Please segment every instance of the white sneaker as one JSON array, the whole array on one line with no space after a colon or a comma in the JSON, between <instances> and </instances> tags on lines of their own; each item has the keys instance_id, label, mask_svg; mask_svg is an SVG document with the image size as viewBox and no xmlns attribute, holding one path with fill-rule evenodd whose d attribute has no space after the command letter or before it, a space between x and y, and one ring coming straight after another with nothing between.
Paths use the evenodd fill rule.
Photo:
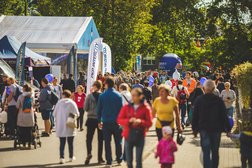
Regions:
<instances>
[{"instance_id":1,"label":"white sneaker","mask_svg":"<svg viewBox=\"0 0 252 168\"><path fill-rule=\"evenodd\" d=\"M64 158L60 158L60 162L58 163L63 164L65 163L65 162Z\"/></svg>"},{"instance_id":2,"label":"white sneaker","mask_svg":"<svg viewBox=\"0 0 252 168\"><path fill-rule=\"evenodd\" d=\"M76 157L74 156L68 160L70 161L68 162L72 162L76 160Z\"/></svg>"}]
</instances>

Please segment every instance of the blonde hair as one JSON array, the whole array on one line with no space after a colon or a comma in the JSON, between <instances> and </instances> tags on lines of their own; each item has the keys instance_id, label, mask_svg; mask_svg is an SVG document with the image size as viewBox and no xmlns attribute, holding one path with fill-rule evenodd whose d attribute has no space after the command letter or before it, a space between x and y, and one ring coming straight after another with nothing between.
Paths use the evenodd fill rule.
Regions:
<instances>
[{"instance_id":1,"label":"blonde hair","mask_svg":"<svg viewBox=\"0 0 252 168\"><path fill-rule=\"evenodd\" d=\"M77 88L79 88L83 91L81 92L84 92L84 87L82 85L78 85Z\"/></svg>"},{"instance_id":2,"label":"blonde hair","mask_svg":"<svg viewBox=\"0 0 252 168\"><path fill-rule=\"evenodd\" d=\"M161 84L158 89L160 91L162 89L164 89L169 95L171 91L171 87L169 85Z\"/></svg>"},{"instance_id":3,"label":"blonde hair","mask_svg":"<svg viewBox=\"0 0 252 168\"><path fill-rule=\"evenodd\" d=\"M230 82L225 82L224 86L225 84L225 86L229 86L230 88L231 84Z\"/></svg>"}]
</instances>

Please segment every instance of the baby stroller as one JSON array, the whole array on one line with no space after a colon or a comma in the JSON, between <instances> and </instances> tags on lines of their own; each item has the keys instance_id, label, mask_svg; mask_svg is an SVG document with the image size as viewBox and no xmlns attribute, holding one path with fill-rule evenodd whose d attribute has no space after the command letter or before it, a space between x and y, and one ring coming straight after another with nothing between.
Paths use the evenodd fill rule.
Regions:
<instances>
[{"instance_id":1,"label":"baby stroller","mask_svg":"<svg viewBox=\"0 0 252 168\"><path fill-rule=\"evenodd\" d=\"M27 142L30 149L32 144L33 145L35 150L38 146L38 144L41 148L42 144L40 140L40 135L39 128L37 122L37 117L35 112L34 115L35 123L33 127L18 127L16 131L16 134L14 140L14 149L17 149L17 147L23 145L23 147L26 147Z\"/></svg>"},{"instance_id":2,"label":"baby stroller","mask_svg":"<svg viewBox=\"0 0 252 168\"><path fill-rule=\"evenodd\" d=\"M5 134L5 125L7 122L7 112L3 111L2 110L0 107L0 137L4 136Z\"/></svg>"},{"instance_id":3,"label":"baby stroller","mask_svg":"<svg viewBox=\"0 0 252 168\"><path fill-rule=\"evenodd\" d=\"M4 136L5 133L4 132L5 128L4 130L4 124L0 122L0 137Z\"/></svg>"}]
</instances>

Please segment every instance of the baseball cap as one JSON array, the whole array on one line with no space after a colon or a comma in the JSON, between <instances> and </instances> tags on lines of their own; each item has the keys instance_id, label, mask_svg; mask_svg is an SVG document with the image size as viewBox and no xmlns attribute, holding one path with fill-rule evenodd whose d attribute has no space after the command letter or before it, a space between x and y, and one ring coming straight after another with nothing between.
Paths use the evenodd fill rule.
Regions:
<instances>
[{"instance_id":1,"label":"baseball cap","mask_svg":"<svg viewBox=\"0 0 252 168\"><path fill-rule=\"evenodd\" d=\"M170 126L165 126L162 128L162 132L170 135L172 134L172 130Z\"/></svg>"}]
</instances>

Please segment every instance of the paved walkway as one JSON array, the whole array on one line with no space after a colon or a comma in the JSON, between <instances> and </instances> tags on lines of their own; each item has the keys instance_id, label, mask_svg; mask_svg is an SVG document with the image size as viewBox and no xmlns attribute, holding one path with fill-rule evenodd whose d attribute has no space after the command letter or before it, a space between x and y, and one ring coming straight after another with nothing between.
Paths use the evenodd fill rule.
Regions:
<instances>
[{"instance_id":1,"label":"paved walkway","mask_svg":"<svg viewBox=\"0 0 252 168\"><path fill-rule=\"evenodd\" d=\"M202 165L200 161L200 154L201 150L200 145L200 139L198 138L193 138L193 136L189 128L188 127L185 131L186 139L183 145L182 146L178 146L178 151L176 152L175 159L175 163L174 168L198 168L202 167ZM233 142L223 134L222 137L220 149L220 162L219 167L222 168L239 168L241 167L239 150ZM158 162L159 161L154 158L154 150L150 153L149 157L144 160L144 168L158 168L159 166Z\"/></svg>"},{"instance_id":2,"label":"paved walkway","mask_svg":"<svg viewBox=\"0 0 252 168\"><path fill-rule=\"evenodd\" d=\"M43 144L42 147L35 150L13 150L13 141L5 140L0 139L0 167L13 167L11 168L22 167L26 168L29 167L70 167L68 168L77 167L84 167L84 160L86 156L85 137L85 130L82 132L78 132L78 133L75 139L75 155L78 159L72 163L67 163L64 165L58 165L58 152L59 141L54 134L48 138L41 138ZM199 138L193 138L189 127L184 132L186 136L186 140L182 146L179 146L179 150L176 154L176 164L173 166L176 168L198 168L202 167L200 160L200 153ZM220 151L220 168L236 168L240 167L240 160L239 149L235 147L234 143L223 134L221 146ZM154 128L154 125L147 134L143 157L143 168L159 168L158 160L154 158L154 151L157 144L157 140ZM97 147L97 142L95 137L93 145L93 155L94 157L91 162L90 168L105 168L105 165L97 165L96 163L97 159L96 155ZM126 168L126 164L117 167L115 163L114 167L121 168ZM66 147L65 155L67 156L68 151ZM42 121L40 123L40 128L42 128Z\"/></svg>"}]
</instances>

